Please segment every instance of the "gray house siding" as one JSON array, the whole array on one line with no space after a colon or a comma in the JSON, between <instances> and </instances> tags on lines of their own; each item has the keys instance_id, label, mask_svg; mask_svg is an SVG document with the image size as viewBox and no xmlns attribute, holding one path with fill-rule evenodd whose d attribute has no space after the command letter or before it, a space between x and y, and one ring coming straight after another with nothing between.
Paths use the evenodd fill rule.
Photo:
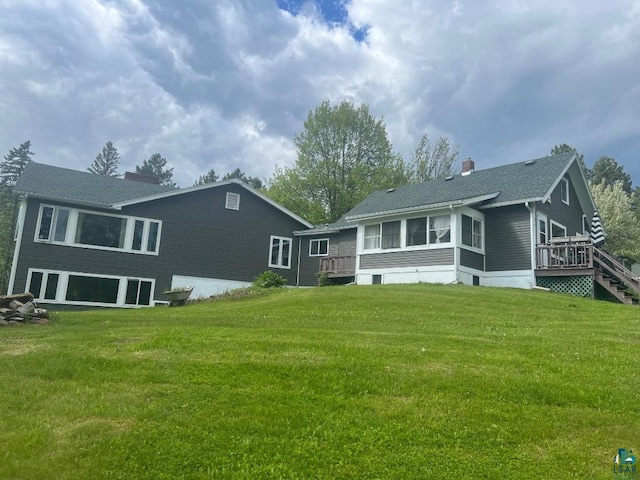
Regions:
<instances>
[{"instance_id":1,"label":"gray house siding","mask_svg":"<svg viewBox=\"0 0 640 480\"><path fill-rule=\"evenodd\" d=\"M466 267L472 268L478 270L484 271L485 267L484 265L485 261L485 257L481 254L476 252L470 251L464 248L460 248L460 265Z\"/></svg>"},{"instance_id":2,"label":"gray house siding","mask_svg":"<svg viewBox=\"0 0 640 480\"><path fill-rule=\"evenodd\" d=\"M173 274L251 282L261 272L270 269L285 277L290 285L296 282L298 250L292 231L304 228L302 224L239 185L230 184L125 207L122 211L113 213L162 220L162 226L158 255L145 255L34 242L40 200L29 199L13 292L25 291L28 268L147 278L156 279L154 299L163 300L162 292L170 287ZM291 269L269 268L270 235L292 238ZM240 193L240 207L238 211L225 208L226 192ZM43 201L42 203L61 205L60 203Z\"/></svg>"},{"instance_id":3,"label":"gray house siding","mask_svg":"<svg viewBox=\"0 0 640 480\"><path fill-rule=\"evenodd\" d=\"M532 268L531 261L531 237L530 214L524 205L515 205L504 207L484 210L485 216L485 263L486 271L528 270Z\"/></svg>"},{"instance_id":4,"label":"gray house siding","mask_svg":"<svg viewBox=\"0 0 640 480\"><path fill-rule=\"evenodd\" d=\"M359 260L360 269L367 269L420 266L433 266L454 265L454 248L444 248L442 249L416 250L412 251L390 252L360 255Z\"/></svg>"},{"instance_id":5,"label":"gray house siding","mask_svg":"<svg viewBox=\"0 0 640 480\"><path fill-rule=\"evenodd\" d=\"M568 236L573 236L577 233L582 234L583 230L582 219L583 212L578 200L574 187L569 178L569 205L562 202L561 195L561 188L560 184L554 189L550 197L550 202L542 204L538 204L538 211L547 215L549 219L554 221L566 227Z\"/></svg>"},{"instance_id":6,"label":"gray house siding","mask_svg":"<svg viewBox=\"0 0 640 480\"><path fill-rule=\"evenodd\" d=\"M309 255L309 247L311 240L329 238L329 256L356 256L356 228L351 228L335 233L312 236L302 236L295 240L296 243L302 242L300 249L301 253L299 283L303 286L314 286L318 284L318 279L316 274L319 270L321 257Z\"/></svg>"}]
</instances>

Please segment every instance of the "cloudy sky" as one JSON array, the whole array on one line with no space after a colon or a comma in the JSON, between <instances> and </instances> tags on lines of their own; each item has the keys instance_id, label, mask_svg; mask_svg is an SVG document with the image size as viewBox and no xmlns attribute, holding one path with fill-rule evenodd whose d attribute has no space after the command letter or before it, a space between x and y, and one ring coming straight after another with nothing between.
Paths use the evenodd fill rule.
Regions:
<instances>
[{"instance_id":1,"label":"cloudy sky","mask_svg":"<svg viewBox=\"0 0 640 480\"><path fill-rule=\"evenodd\" d=\"M296 157L293 135L301 131L307 114L324 100L366 102L374 116L384 118L393 147L408 160L420 135L445 136L460 145L460 158L473 157L477 169L542 156L558 143L568 143L584 154L588 166L604 154L615 158L640 186L640 0L313 0L0 0L0 154L30 139L36 161L83 170L89 166L106 141L112 141L121 153L121 171L130 170L157 151L175 167L174 178L180 186L188 186L213 167L220 175L239 167L249 175L269 179L276 166L292 166Z\"/></svg>"}]
</instances>

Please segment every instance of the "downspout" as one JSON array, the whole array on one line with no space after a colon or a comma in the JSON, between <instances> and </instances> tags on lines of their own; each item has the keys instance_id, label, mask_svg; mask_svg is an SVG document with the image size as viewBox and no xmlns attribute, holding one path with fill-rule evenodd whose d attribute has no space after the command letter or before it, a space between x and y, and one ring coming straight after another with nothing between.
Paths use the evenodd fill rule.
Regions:
<instances>
[{"instance_id":1,"label":"downspout","mask_svg":"<svg viewBox=\"0 0 640 480\"><path fill-rule=\"evenodd\" d=\"M296 287L299 287L300 271L301 250L301 243L302 237L299 237L299 244L298 253L297 264L296 283Z\"/></svg>"},{"instance_id":2,"label":"downspout","mask_svg":"<svg viewBox=\"0 0 640 480\"><path fill-rule=\"evenodd\" d=\"M24 219L26 215L27 197L25 196L21 201L16 220L17 224L17 230L13 238L15 245L10 276L7 289L7 295L11 295L13 293L13 289L15 282L15 278L23 232L24 224ZM28 291L28 285L25 285L25 291Z\"/></svg>"},{"instance_id":3,"label":"downspout","mask_svg":"<svg viewBox=\"0 0 640 480\"><path fill-rule=\"evenodd\" d=\"M458 224L457 217L458 216L454 215L451 231L453 232L455 226L454 258L454 267L455 279L456 283L461 283L459 276L459 270L460 256L458 244ZM449 208L452 213L454 213L454 209L453 204L449 204Z\"/></svg>"},{"instance_id":4,"label":"downspout","mask_svg":"<svg viewBox=\"0 0 640 480\"><path fill-rule=\"evenodd\" d=\"M537 261L536 253L537 239L537 223L535 203L532 207L529 202L530 201L526 201L524 205L530 213L530 223L531 245L531 259L530 257L531 265L531 287L536 286L535 270Z\"/></svg>"}]
</instances>

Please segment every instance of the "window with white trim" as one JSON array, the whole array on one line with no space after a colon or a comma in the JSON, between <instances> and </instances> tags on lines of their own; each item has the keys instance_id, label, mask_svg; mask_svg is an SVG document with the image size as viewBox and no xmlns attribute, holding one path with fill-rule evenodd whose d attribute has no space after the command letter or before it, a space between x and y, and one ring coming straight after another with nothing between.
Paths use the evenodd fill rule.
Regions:
<instances>
[{"instance_id":1,"label":"window with white trim","mask_svg":"<svg viewBox=\"0 0 640 480\"><path fill-rule=\"evenodd\" d=\"M450 233L451 227L451 222L450 215L443 215L439 216L435 216L429 217L429 243L434 244L447 243L451 241L451 237Z\"/></svg>"},{"instance_id":2,"label":"window with white trim","mask_svg":"<svg viewBox=\"0 0 640 480\"><path fill-rule=\"evenodd\" d=\"M270 247L269 267L280 268L284 268L288 269L291 268L291 253L292 239L287 237L271 236Z\"/></svg>"},{"instance_id":3,"label":"window with white trim","mask_svg":"<svg viewBox=\"0 0 640 480\"><path fill-rule=\"evenodd\" d=\"M380 236L381 224L375 224L373 225L366 225L364 229L364 242L363 247L365 250L374 249L380 249Z\"/></svg>"},{"instance_id":4,"label":"window with white trim","mask_svg":"<svg viewBox=\"0 0 640 480\"><path fill-rule=\"evenodd\" d=\"M236 193L228 192L226 193L226 197L225 208L228 209L235 210L239 210L240 195Z\"/></svg>"},{"instance_id":5,"label":"window with white trim","mask_svg":"<svg viewBox=\"0 0 640 480\"><path fill-rule=\"evenodd\" d=\"M551 238L565 237L567 236L567 232L566 227L558 223L553 220L550 220L551 236Z\"/></svg>"},{"instance_id":6,"label":"window with white trim","mask_svg":"<svg viewBox=\"0 0 640 480\"><path fill-rule=\"evenodd\" d=\"M329 239L311 239L310 244L309 256L327 256L329 251Z\"/></svg>"},{"instance_id":7,"label":"window with white trim","mask_svg":"<svg viewBox=\"0 0 640 480\"><path fill-rule=\"evenodd\" d=\"M560 184L560 190L561 198L562 202L568 205L569 205L569 183L568 179L564 178L562 178Z\"/></svg>"},{"instance_id":8,"label":"window with white trim","mask_svg":"<svg viewBox=\"0 0 640 480\"><path fill-rule=\"evenodd\" d=\"M47 242L79 247L126 251L135 253L154 254L158 253L161 226L161 222L156 220L95 212L49 205L41 205L35 239L36 242Z\"/></svg>"},{"instance_id":9,"label":"window with white trim","mask_svg":"<svg viewBox=\"0 0 640 480\"><path fill-rule=\"evenodd\" d=\"M461 242L462 244L473 248L482 249L483 247L483 231L482 233L483 226L481 220L465 214L461 214L462 237Z\"/></svg>"},{"instance_id":10,"label":"window with white trim","mask_svg":"<svg viewBox=\"0 0 640 480\"><path fill-rule=\"evenodd\" d=\"M387 222L382 223L382 240L381 247L382 249L399 248L400 246L401 221L397 221Z\"/></svg>"},{"instance_id":11,"label":"window with white trim","mask_svg":"<svg viewBox=\"0 0 640 480\"><path fill-rule=\"evenodd\" d=\"M152 305L154 281L150 279L134 278L59 271L50 271L34 269L29 269L27 284L31 292L36 300L54 303L82 305L127 306Z\"/></svg>"}]
</instances>

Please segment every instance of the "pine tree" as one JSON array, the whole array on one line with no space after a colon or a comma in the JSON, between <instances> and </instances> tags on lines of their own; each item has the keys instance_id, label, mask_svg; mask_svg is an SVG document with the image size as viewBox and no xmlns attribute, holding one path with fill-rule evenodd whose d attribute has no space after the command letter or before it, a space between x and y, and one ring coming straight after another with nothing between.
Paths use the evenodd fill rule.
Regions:
<instances>
[{"instance_id":1,"label":"pine tree","mask_svg":"<svg viewBox=\"0 0 640 480\"><path fill-rule=\"evenodd\" d=\"M172 181L173 172L174 168L166 168L167 160L158 153L154 153L149 159L143 161L142 166L136 166L136 173L140 174L153 176L159 179L161 185L176 187L176 183Z\"/></svg>"},{"instance_id":2,"label":"pine tree","mask_svg":"<svg viewBox=\"0 0 640 480\"><path fill-rule=\"evenodd\" d=\"M0 183L11 186L15 185L20 175L31 158L35 154L29 150L31 145L29 139L17 148L12 148L4 157L4 161L0 165Z\"/></svg>"},{"instance_id":3,"label":"pine tree","mask_svg":"<svg viewBox=\"0 0 640 480\"><path fill-rule=\"evenodd\" d=\"M102 150L91 165L87 170L92 173L101 175L114 177L119 175L118 170L119 160L120 156L116 148L110 140L104 146Z\"/></svg>"}]
</instances>

